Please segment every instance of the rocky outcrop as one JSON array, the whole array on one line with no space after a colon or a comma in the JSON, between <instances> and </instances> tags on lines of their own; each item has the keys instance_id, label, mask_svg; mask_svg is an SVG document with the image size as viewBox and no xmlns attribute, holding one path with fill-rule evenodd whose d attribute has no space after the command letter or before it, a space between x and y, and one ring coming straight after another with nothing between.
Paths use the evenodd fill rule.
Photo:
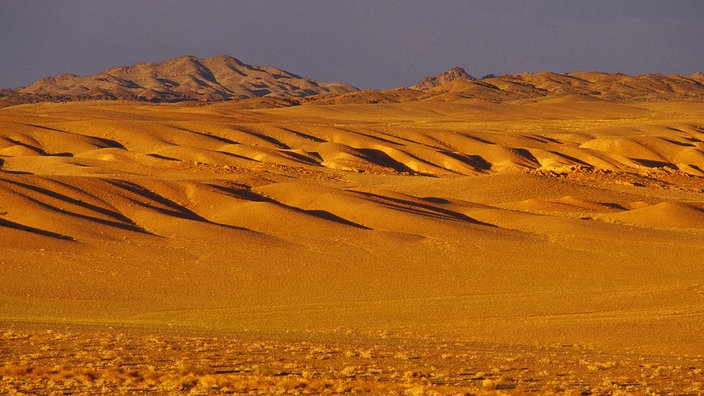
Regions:
<instances>
[{"instance_id":1,"label":"rocky outcrop","mask_svg":"<svg viewBox=\"0 0 704 396\"><path fill-rule=\"evenodd\" d=\"M448 71L434 76L426 76L421 81L410 87L410 88L418 90L424 90L429 89L455 81L459 80L472 81L477 79L470 75L461 67L454 67Z\"/></svg>"}]
</instances>

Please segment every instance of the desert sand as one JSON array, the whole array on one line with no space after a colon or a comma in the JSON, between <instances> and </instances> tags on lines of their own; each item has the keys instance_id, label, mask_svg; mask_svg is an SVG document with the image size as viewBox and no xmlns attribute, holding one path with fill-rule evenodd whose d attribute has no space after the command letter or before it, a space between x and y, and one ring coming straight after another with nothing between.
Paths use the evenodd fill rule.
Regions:
<instances>
[{"instance_id":1,"label":"desert sand","mask_svg":"<svg viewBox=\"0 0 704 396\"><path fill-rule=\"evenodd\" d=\"M229 102L204 105L103 102L4 104L0 111L0 320L4 334L0 341L0 390L53 389L93 393L126 391L226 393L287 392L457 393L588 392L595 394L666 392L704 393L704 129L704 107L700 101L612 102L570 94L498 103L460 97L381 104L311 104L279 108L245 108Z\"/></svg>"}]
</instances>

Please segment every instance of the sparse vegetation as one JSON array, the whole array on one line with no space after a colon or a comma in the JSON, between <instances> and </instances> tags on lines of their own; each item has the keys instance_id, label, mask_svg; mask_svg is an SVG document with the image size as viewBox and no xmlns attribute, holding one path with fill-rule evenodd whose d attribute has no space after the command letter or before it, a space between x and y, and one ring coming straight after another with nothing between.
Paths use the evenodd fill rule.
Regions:
<instances>
[{"instance_id":1,"label":"sparse vegetation","mask_svg":"<svg viewBox=\"0 0 704 396\"><path fill-rule=\"evenodd\" d=\"M704 357L667 355L643 357L637 354L610 354L572 346L534 347L426 341L390 337L383 340L358 337L348 340L347 344L278 339L264 341L224 334L198 337L164 333L147 335L145 330L124 331L82 328L42 331L34 329L4 331L0 337L0 394L26 394L59 392L65 394L113 394L136 393L167 394L322 394L355 393L422 395L432 394L441 395L473 394L492 395L534 393L543 394L665 394L681 392L701 392L704 388Z\"/></svg>"}]
</instances>

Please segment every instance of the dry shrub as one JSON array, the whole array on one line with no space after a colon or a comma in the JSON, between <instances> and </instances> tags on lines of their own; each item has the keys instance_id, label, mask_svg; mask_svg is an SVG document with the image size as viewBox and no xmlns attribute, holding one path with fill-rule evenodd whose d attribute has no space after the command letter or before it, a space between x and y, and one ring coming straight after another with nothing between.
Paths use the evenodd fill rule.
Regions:
<instances>
[{"instance_id":1,"label":"dry shrub","mask_svg":"<svg viewBox=\"0 0 704 396\"><path fill-rule=\"evenodd\" d=\"M258 365L253 365L252 368L254 374L258 376L272 376L273 374L272 370L267 367L265 367Z\"/></svg>"},{"instance_id":2,"label":"dry shrub","mask_svg":"<svg viewBox=\"0 0 704 396\"><path fill-rule=\"evenodd\" d=\"M200 386L207 388L219 388L220 386L218 377L214 375L208 374L203 376L198 379L199 381Z\"/></svg>"},{"instance_id":3,"label":"dry shrub","mask_svg":"<svg viewBox=\"0 0 704 396\"><path fill-rule=\"evenodd\" d=\"M211 366L207 364L198 364L185 360L181 360L176 363L176 367L179 373L184 375L191 374L198 376L202 376L213 373L213 370Z\"/></svg>"},{"instance_id":4,"label":"dry shrub","mask_svg":"<svg viewBox=\"0 0 704 396\"><path fill-rule=\"evenodd\" d=\"M9 364L0 367L0 378L7 377L15 378L19 377L23 377L29 375L34 371L33 368L25 366L20 366Z\"/></svg>"},{"instance_id":5,"label":"dry shrub","mask_svg":"<svg viewBox=\"0 0 704 396\"><path fill-rule=\"evenodd\" d=\"M183 377L179 380L179 390L183 391L187 391L195 387L199 382L198 378L197 378L191 373Z\"/></svg>"}]
</instances>

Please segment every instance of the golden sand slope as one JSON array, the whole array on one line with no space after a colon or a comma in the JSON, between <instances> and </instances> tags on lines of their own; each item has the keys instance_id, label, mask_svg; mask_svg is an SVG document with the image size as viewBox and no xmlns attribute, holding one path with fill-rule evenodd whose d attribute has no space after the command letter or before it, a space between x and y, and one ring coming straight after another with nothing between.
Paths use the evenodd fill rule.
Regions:
<instances>
[{"instance_id":1,"label":"golden sand slope","mask_svg":"<svg viewBox=\"0 0 704 396\"><path fill-rule=\"evenodd\" d=\"M416 337L431 336L464 341L546 345L559 343L653 352L704 353L704 303L704 196L704 107L699 103L618 104L569 97L539 101L492 104L460 100L376 105L310 105L277 109L236 109L227 103L196 107L97 102L19 105L0 109L0 320L161 326L165 325L232 331L308 331L324 334L350 330Z\"/></svg>"}]
</instances>

